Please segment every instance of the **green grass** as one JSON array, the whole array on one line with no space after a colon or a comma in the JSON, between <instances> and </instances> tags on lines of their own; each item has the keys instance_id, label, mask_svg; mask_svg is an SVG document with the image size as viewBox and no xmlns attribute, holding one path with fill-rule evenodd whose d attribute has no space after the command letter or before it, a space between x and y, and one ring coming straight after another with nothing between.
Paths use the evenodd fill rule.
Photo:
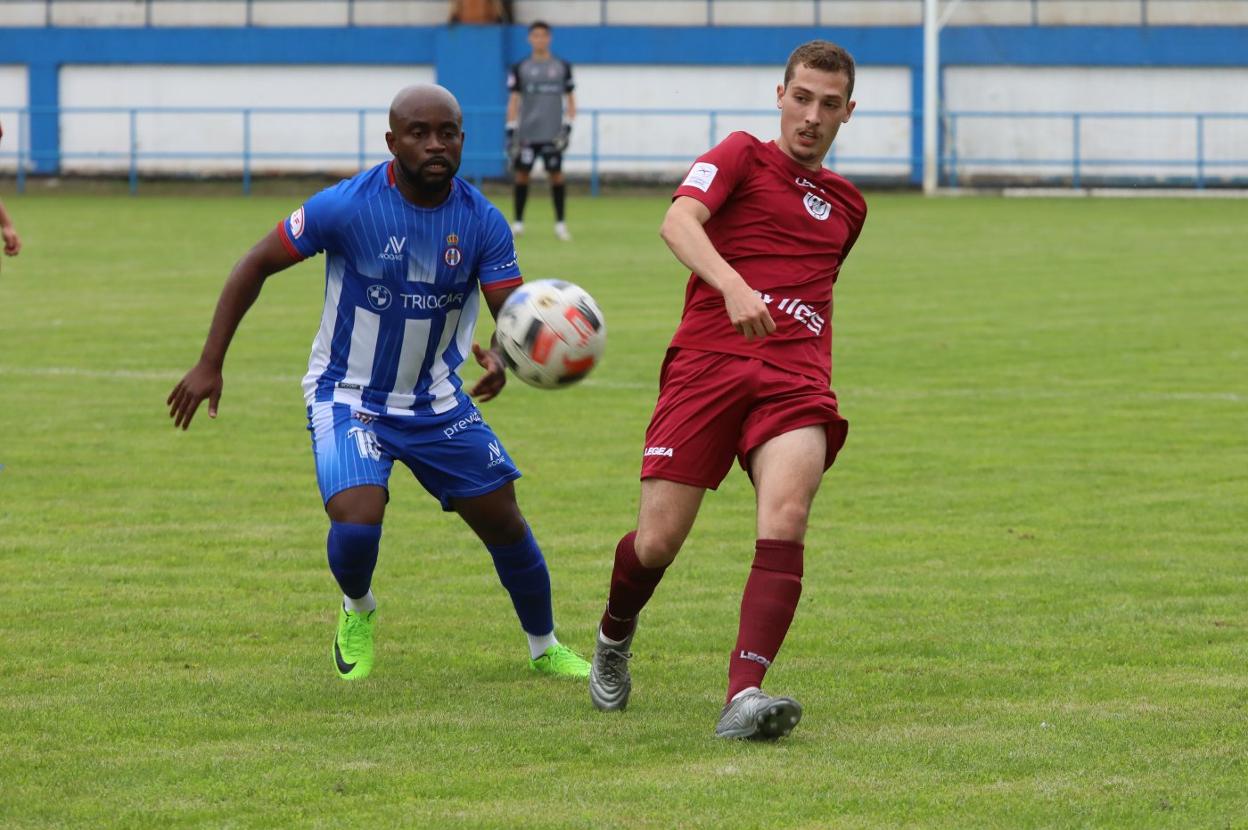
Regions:
<instances>
[{"instance_id":1,"label":"green grass","mask_svg":"<svg viewBox=\"0 0 1248 830\"><path fill-rule=\"evenodd\" d=\"M219 420L199 416L187 435L169 426L163 398L197 356L218 290L234 259L298 202L291 198L5 195L27 247L0 275L0 604L7 610L0 687L0 826L649 828L978 827L1248 827L1248 545L1247 202L943 199L881 194L837 291L835 385L853 428L814 508L802 605L767 687L801 699L807 717L791 738L771 747L712 739L753 538L751 489L738 470L706 504L699 525L647 611L635 645L633 702L622 716L593 712L583 686L540 679L527 672L522 638L485 552L404 473L396 472L376 586L382 604L378 669L367 683L347 685L333 675L329 647L336 605L298 383L320 313L322 261L307 262L271 280L233 345ZM615 541L634 521L641 443L662 354L678 316L685 276L655 234L666 197L576 199L569 208L575 243L555 244L540 189L519 251L527 277L568 277L597 296L610 326L607 360L583 387L549 394L514 383L484 410L525 473L518 494L551 563L561 638L584 652L604 600Z\"/></svg>"}]
</instances>

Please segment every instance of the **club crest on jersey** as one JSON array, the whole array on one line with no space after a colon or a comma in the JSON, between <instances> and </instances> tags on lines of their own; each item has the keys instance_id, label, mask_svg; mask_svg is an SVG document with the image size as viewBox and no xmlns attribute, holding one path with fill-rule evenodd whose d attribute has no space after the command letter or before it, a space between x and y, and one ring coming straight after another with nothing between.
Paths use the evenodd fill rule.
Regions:
<instances>
[{"instance_id":1,"label":"club crest on jersey","mask_svg":"<svg viewBox=\"0 0 1248 830\"><path fill-rule=\"evenodd\" d=\"M367 289L366 294L368 301L372 307L382 312L392 304L392 295L388 288L382 285L372 285Z\"/></svg>"},{"instance_id":2,"label":"club crest on jersey","mask_svg":"<svg viewBox=\"0 0 1248 830\"><path fill-rule=\"evenodd\" d=\"M450 233L446 238L446 244L450 247L454 247L458 246L459 238L456 233Z\"/></svg>"},{"instance_id":3,"label":"club crest on jersey","mask_svg":"<svg viewBox=\"0 0 1248 830\"><path fill-rule=\"evenodd\" d=\"M444 260L447 266L454 268L462 261L462 255L459 248L455 247L448 247L444 253Z\"/></svg>"},{"instance_id":4,"label":"club crest on jersey","mask_svg":"<svg viewBox=\"0 0 1248 830\"><path fill-rule=\"evenodd\" d=\"M825 221L829 218L831 211L831 207L829 203L812 193L807 193L803 199L803 203L807 211L811 216L820 221Z\"/></svg>"},{"instance_id":5,"label":"club crest on jersey","mask_svg":"<svg viewBox=\"0 0 1248 830\"><path fill-rule=\"evenodd\" d=\"M403 251L407 241L406 237L402 237L390 236L382 253L378 255L380 259L395 261L399 261L403 259Z\"/></svg>"},{"instance_id":6,"label":"club crest on jersey","mask_svg":"<svg viewBox=\"0 0 1248 830\"><path fill-rule=\"evenodd\" d=\"M291 214L289 219L292 237L296 239L300 238L304 230L305 224L305 213L302 205Z\"/></svg>"}]
</instances>

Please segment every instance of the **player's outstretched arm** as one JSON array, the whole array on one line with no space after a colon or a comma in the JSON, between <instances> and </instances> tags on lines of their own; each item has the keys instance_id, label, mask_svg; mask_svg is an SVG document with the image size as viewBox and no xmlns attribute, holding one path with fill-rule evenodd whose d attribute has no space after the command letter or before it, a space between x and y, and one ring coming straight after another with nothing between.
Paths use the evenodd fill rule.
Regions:
<instances>
[{"instance_id":1,"label":"player's outstretched arm","mask_svg":"<svg viewBox=\"0 0 1248 830\"><path fill-rule=\"evenodd\" d=\"M710 217L710 210L698 200L687 196L678 196L668 209L660 230L660 235L679 261L724 296L726 310L734 328L748 340L762 338L775 331L776 327L764 302L758 295L717 251L703 227Z\"/></svg>"},{"instance_id":2,"label":"player's outstretched arm","mask_svg":"<svg viewBox=\"0 0 1248 830\"><path fill-rule=\"evenodd\" d=\"M173 389L166 401L175 426L187 430L199 405L207 398L209 417L215 418L223 386L222 369L226 352L238 325L259 294L265 279L299 261L283 244L278 231L274 229L254 246L233 268L219 298L207 338L198 362Z\"/></svg>"},{"instance_id":3,"label":"player's outstretched arm","mask_svg":"<svg viewBox=\"0 0 1248 830\"><path fill-rule=\"evenodd\" d=\"M479 365L485 369L485 373L477 382L469 392L470 396L482 403L495 398L502 390L506 383L505 365L500 354L496 336L491 336L490 349L483 349L477 344L473 343L473 353ZM497 320L499 311L507 299L519 286L513 285L508 287L494 290L482 289L492 316Z\"/></svg>"}]
</instances>

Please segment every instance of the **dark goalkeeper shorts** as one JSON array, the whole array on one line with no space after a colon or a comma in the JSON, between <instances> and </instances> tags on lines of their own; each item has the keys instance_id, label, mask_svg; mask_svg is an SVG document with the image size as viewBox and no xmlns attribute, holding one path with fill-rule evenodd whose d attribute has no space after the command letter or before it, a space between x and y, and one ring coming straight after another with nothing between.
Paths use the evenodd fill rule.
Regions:
<instances>
[{"instance_id":1,"label":"dark goalkeeper shorts","mask_svg":"<svg viewBox=\"0 0 1248 830\"><path fill-rule=\"evenodd\" d=\"M830 389L760 360L734 355L671 347L661 369L659 397L646 436L641 478L658 478L715 490L737 459L748 474L748 454L771 438L806 426L823 425L828 433L824 470L832 465L847 436L848 422L839 414L836 397Z\"/></svg>"},{"instance_id":2,"label":"dark goalkeeper shorts","mask_svg":"<svg viewBox=\"0 0 1248 830\"><path fill-rule=\"evenodd\" d=\"M544 168L548 173L560 172L562 168L563 154L551 143L523 144L513 160L513 170L520 172L530 172L539 156L542 160Z\"/></svg>"}]
</instances>

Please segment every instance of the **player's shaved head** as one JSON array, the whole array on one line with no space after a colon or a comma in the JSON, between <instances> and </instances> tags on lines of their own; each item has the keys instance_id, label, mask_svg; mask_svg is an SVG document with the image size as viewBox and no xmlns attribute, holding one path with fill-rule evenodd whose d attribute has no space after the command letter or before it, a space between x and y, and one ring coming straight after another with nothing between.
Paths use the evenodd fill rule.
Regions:
<instances>
[{"instance_id":1,"label":"player's shaved head","mask_svg":"<svg viewBox=\"0 0 1248 830\"><path fill-rule=\"evenodd\" d=\"M462 113L459 103L453 94L444 87L434 84L418 84L403 88L394 97L390 106L389 119L391 130L399 130L409 121L430 108L440 106L448 108L452 113L456 122L462 124Z\"/></svg>"},{"instance_id":2,"label":"player's shaved head","mask_svg":"<svg viewBox=\"0 0 1248 830\"><path fill-rule=\"evenodd\" d=\"M464 139L462 110L454 95L444 87L432 84L422 84L404 87L393 98L389 114L389 129L386 134L387 146L396 159L392 171L396 183L403 195L415 204L427 207L440 205L446 197L460 165Z\"/></svg>"}]
</instances>

